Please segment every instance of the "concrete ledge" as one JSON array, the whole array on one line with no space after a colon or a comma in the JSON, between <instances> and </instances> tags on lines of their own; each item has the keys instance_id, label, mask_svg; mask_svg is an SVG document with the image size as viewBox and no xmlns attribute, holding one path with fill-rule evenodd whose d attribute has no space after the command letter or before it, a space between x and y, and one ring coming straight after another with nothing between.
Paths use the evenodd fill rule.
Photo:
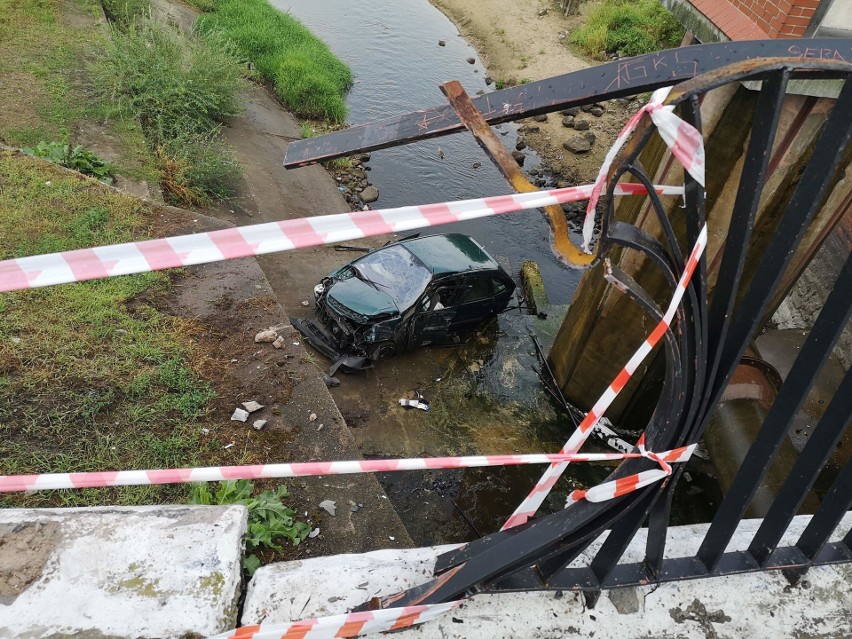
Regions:
<instances>
[{"instance_id":1,"label":"concrete ledge","mask_svg":"<svg viewBox=\"0 0 852 639\"><path fill-rule=\"evenodd\" d=\"M849 638L852 634L852 564L812 568L800 586L793 588L779 572L748 574L663 584L657 587L626 588L605 592L594 609L586 609L581 594L568 592L563 595L550 592L479 595L450 616L394 635L422 639L461 637L491 638L593 636L597 639L634 639L650 637L687 639L761 637ZM257 571L249 586L242 621L243 625L261 622L276 623L342 613L376 595L388 595L429 579L435 559L450 546L404 550L387 550L358 555L344 555L271 565ZM668 556L685 556L695 552L708 525L673 527L669 532ZM727 550L745 549L761 521L744 520ZM643 556L645 530L639 532L625 555L625 561L637 561ZM782 543L794 542L811 517L796 517ZM852 524L852 513L848 514L833 539L841 538ZM603 536L590 547L591 553L601 546ZM588 550L576 563L589 561Z\"/></svg>"},{"instance_id":2,"label":"concrete ledge","mask_svg":"<svg viewBox=\"0 0 852 639\"><path fill-rule=\"evenodd\" d=\"M242 548L247 518L245 507L164 506L160 507L121 507L28 510L20 509L0 510L0 636L32 639L46 637L138 638L217 634L235 625L240 591Z\"/></svg>"}]
</instances>

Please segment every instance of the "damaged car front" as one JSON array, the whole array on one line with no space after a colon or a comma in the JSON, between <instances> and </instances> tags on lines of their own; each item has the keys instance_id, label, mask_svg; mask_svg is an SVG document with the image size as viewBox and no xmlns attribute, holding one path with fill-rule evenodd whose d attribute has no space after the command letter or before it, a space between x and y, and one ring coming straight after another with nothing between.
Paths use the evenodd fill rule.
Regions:
<instances>
[{"instance_id":1,"label":"damaged car front","mask_svg":"<svg viewBox=\"0 0 852 639\"><path fill-rule=\"evenodd\" d=\"M335 362L347 358L343 363L348 368L361 368L369 364L358 359L374 361L396 354L397 344L403 343L404 321L431 280L432 274L421 261L402 245L396 244L371 253L337 270L325 278L315 287L316 311L322 327L311 322L299 321L293 323L318 350Z\"/></svg>"}]
</instances>

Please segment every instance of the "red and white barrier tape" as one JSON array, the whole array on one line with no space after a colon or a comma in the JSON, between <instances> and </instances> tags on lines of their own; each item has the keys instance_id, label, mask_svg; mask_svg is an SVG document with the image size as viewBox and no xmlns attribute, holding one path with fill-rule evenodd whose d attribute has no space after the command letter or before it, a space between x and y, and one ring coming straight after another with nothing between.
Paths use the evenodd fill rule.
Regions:
<instances>
[{"instance_id":1,"label":"red and white barrier tape","mask_svg":"<svg viewBox=\"0 0 852 639\"><path fill-rule=\"evenodd\" d=\"M374 633L391 631L409 627L429 621L461 605L462 601L455 602L382 609L338 615L286 623L244 626L208 639L327 639L353 637Z\"/></svg>"},{"instance_id":2,"label":"red and white barrier tape","mask_svg":"<svg viewBox=\"0 0 852 639\"><path fill-rule=\"evenodd\" d=\"M593 184L552 190L389 209L361 211L288 220L180 236L11 259L0 262L0 292L19 290L221 261L399 232L587 199L592 194ZM647 193L641 184L623 183L616 188L617 195L639 195ZM683 195L683 187L662 185L653 187L659 195Z\"/></svg>"},{"instance_id":3,"label":"red and white barrier tape","mask_svg":"<svg viewBox=\"0 0 852 639\"><path fill-rule=\"evenodd\" d=\"M670 91L671 87L664 87L654 92L647 104L634 114L621 131L605 157L590 195L583 227L583 249L587 250L592 238L596 205L603 189L611 166L617 154L636 127L644 114L648 113L666 145L687 171L702 187L705 183L705 156L702 134L696 129L673 114L675 106L662 104Z\"/></svg>"},{"instance_id":4,"label":"red and white barrier tape","mask_svg":"<svg viewBox=\"0 0 852 639\"><path fill-rule=\"evenodd\" d=\"M707 228L705 223L700 232L698 239L688 259L665 315L601 396L560 451L561 454L575 454L590 435L594 426L629 380L639 365L659 341L669 327L707 243ZM564 471L569 462L565 461L552 464L545 472L534 488L503 526L502 531L524 523L534 515Z\"/></svg>"},{"instance_id":5,"label":"red and white barrier tape","mask_svg":"<svg viewBox=\"0 0 852 639\"><path fill-rule=\"evenodd\" d=\"M684 454L685 448L656 454L642 451L635 453L539 454L495 455L450 457L312 462L170 469L59 473L0 476L0 493L64 489L189 483L245 479L287 478L400 471L448 469L571 462L615 461L630 458L646 457L659 462L662 472L666 470L666 463L672 455L679 456Z\"/></svg>"}]
</instances>

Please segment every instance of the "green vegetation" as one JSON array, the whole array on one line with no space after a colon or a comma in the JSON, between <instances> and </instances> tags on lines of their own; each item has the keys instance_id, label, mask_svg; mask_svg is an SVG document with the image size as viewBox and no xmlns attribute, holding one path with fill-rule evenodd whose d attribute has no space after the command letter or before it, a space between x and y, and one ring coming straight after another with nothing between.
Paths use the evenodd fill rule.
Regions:
<instances>
[{"instance_id":1,"label":"green vegetation","mask_svg":"<svg viewBox=\"0 0 852 639\"><path fill-rule=\"evenodd\" d=\"M138 18L142 16L150 13L150 5L148 0L101 0L104 11L111 22L125 28Z\"/></svg>"},{"instance_id":2,"label":"green vegetation","mask_svg":"<svg viewBox=\"0 0 852 639\"><path fill-rule=\"evenodd\" d=\"M196 419L204 415L215 393L199 372L205 360L192 344L199 329L191 322L163 314L137 297L144 292L153 297L168 286L168 276L154 273L4 294L0 300L0 453L7 474L173 467L214 464L222 445L201 433ZM0 152L0 259L139 239L145 234L150 213L141 202L45 162L10 152ZM0 498L0 505L35 507L113 503L138 504L185 500L186 487L141 487L48 492Z\"/></svg>"},{"instance_id":3,"label":"green vegetation","mask_svg":"<svg viewBox=\"0 0 852 639\"><path fill-rule=\"evenodd\" d=\"M36 147L23 149L26 153L35 157L39 157L94 177L108 184L112 183L112 170L109 164L90 151L83 149L81 145L77 145L72 148L69 144L40 141Z\"/></svg>"},{"instance_id":4,"label":"green vegetation","mask_svg":"<svg viewBox=\"0 0 852 639\"><path fill-rule=\"evenodd\" d=\"M242 77L242 67L232 45L215 33L202 37L189 37L148 17L141 17L122 28L113 28L111 40L105 47L105 55L93 69L103 96L120 112L131 115L142 123L143 130L156 154L163 174L161 183L168 195L179 204L197 205L232 196L241 173L233 156L222 144L219 130L223 121L238 112L237 94Z\"/></svg>"},{"instance_id":5,"label":"green vegetation","mask_svg":"<svg viewBox=\"0 0 852 639\"><path fill-rule=\"evenodd\" d=\"M278 11L265 0L218 0L212 12L202 15L196 26L203 33L219 32L235 44L242 55L254 64L260 76L273 87L287 108L302 117L328 119L339 124L345 120L347 113L344 97L352 82L351 70L333 54L328 47L292 16Z\"/></svg>"},{"instance_id":6,"label":"green vegetation","mask_svg":"<svg viewBox=\"0 0 852 639\"><path fill-rule=\"evenodd\" d=\"M573 32L570 37L570 42L576 45L587 54L598 59L605 59L607 54L617 54L623 56L632 56L678 46L684 34L684 28L655 0L602 0L589 8L586 24Z\"/></svg>"},{"instance_id":7,"label":"green vegetation","mask_svg":"<svg viewBox=\"0 0 852 639\"><path fill-rule=\"evenodd\" d=\"M295 511L285 505L282 500L289 495L285 486L279 486L274 490L266 490L253 497L254 485L248 480L219 482L219 489L211 493L209 484L197 484L192 487L190 503L204 505L240 504L246 506L248 511L248 528L246 536L246 549L248 553L243 562L244 569L251 575L261 564L260 558L253 552L270 549L280 552L284 550L276 542L282 539L290 540L293 545L297 545L306 538L311 529L309 525L295 520Z\"/></svg>"}]
</instances>

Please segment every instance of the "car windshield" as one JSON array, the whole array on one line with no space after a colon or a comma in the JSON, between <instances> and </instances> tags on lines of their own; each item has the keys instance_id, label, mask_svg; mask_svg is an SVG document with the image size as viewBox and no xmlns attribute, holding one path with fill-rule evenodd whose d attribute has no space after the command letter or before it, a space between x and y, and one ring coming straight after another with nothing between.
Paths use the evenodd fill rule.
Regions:
<instances>
[{"instance_id":1,"label":"car windshield","mask_svg":"<svg viewBox=\"0 0 852 639\"><path fill-rule=\"evenodd\" d=\"M424 291L432 275L419 259L401 245L393 245L370 254L352 264L361 279L373 284L392 298L401 311L410 307Z\"/></svg>"}]
</instances>

